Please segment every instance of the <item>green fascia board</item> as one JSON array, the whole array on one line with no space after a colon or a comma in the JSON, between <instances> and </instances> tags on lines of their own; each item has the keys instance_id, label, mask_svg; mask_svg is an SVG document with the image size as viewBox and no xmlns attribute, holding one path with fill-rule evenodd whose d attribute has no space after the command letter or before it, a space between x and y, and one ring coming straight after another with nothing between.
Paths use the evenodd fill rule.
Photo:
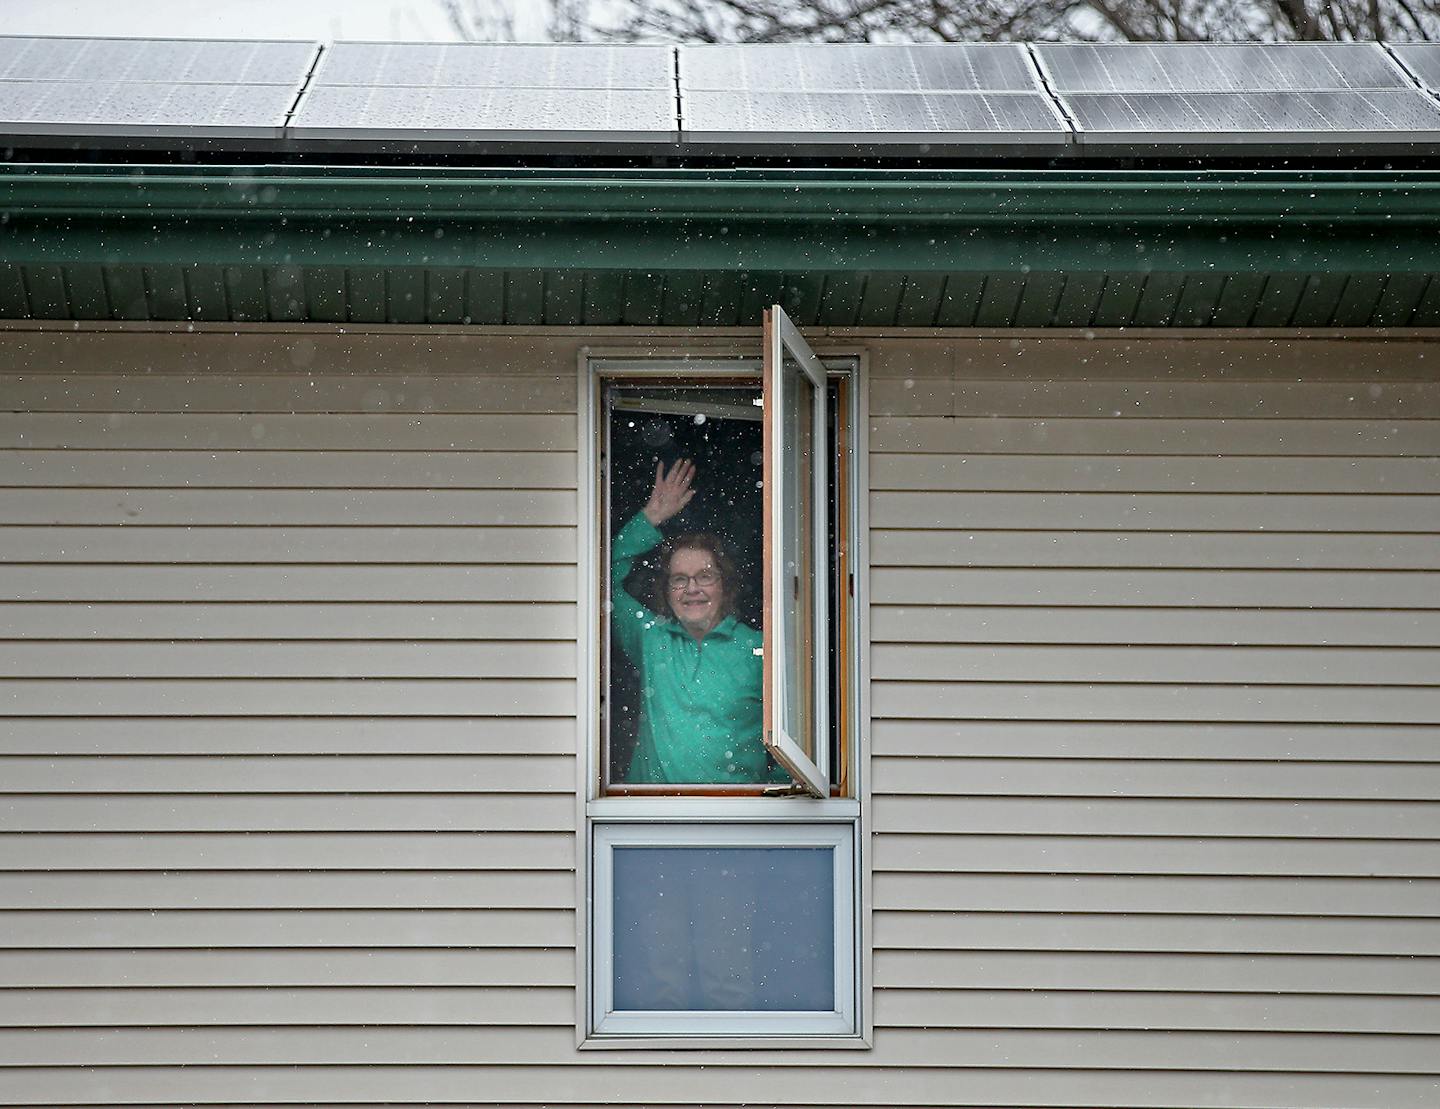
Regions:
<instances>
[{"instance_id":1,"label":"green fascia board","mask_svg":"<svg viewBox=\"0 0 1440 1109\"><path fill-rule=\"evenodd\" d=\"M433 220L560 219L824 220L845 223L1041 223L1314 222L1433 224L1440 216L1440 172L1140 171L888 171L884 172L715 170L547 171L413 170L325 167L228 167L224 168L0 166L0 213L54 217L102 214L109 218L348 218L354 220L428 218Z\"/></svg>"},{"instance_id":2,"label":"green fascia board","mask_svg":"<svg viewBox=\"0 0 1440 1109\"><path fill-rule=\"evenodd\" d=\"M23 264L241 265L516 269L651 272L880 272L1023 274L1040 272L1175 273L1428 273L1440 271L1440 237L1362 229L1316 228L1301 236L1251 228L1190 227L1181 234L1145 234L1131 227L1024 229L985 227L840 226L804 221L765 227L722 227L655 219L634 223L575 220L546 225L460 224L419 220L405 227L379 227L347 221L288 221L279 232L210 221L128 223L71 219L62 226L13 218L0 249L0 262Z\"/></svg>"},{"instance_id":3,"label":"green fascia board","mask_svg":"<svg viewBox=\"0 0 1440 1109\"><path fill-rule=\"evenodd\" d=\"M458 321L530 324L752 322L759 303L772 296L792 305L804 323L887 322L968 326L1142 322L1153 326L1326 320L1334 325L1431 323L1440 307L1440 173L1235 171L552 171L265 167L237 168L14 166L0 168L0 317Z\"/></svg>"}]
</instances>

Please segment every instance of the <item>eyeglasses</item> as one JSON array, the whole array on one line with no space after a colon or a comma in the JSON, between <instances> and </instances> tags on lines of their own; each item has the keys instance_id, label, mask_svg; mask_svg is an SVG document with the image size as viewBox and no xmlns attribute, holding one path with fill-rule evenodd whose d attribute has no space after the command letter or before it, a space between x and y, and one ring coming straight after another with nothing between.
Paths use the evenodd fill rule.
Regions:
<instances>
[{"instance_id":1,"label":"eyeglasses","mask_svg":"<svg viewBox=\"0 0 1440 1109\"><path fill-rule=\"evenodd\" d=\"M692 582L697 586L703 589L707 589L716 585L721 579L721 575L713 569L706 568L694 575L689 575L678 573L668 576L668 587L670 591L677 592L686 590Z\"/></svg>"}]
</instances>

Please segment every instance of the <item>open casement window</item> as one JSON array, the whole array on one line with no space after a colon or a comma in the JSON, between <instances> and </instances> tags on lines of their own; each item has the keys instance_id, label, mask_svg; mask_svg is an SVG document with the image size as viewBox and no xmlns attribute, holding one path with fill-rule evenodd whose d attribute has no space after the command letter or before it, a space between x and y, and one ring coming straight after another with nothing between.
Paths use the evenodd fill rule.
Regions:
<instances>
[{"instance_id":1,"label":"open casement window","mask_svg":"<svg viewBox=\"0 0 1440 1109\"><path fill-rule=\"evenodd\" d=\"M864 1048L864 842L858 773L861 676L854 548L861 521L855 478L864 461L856 433L864 414L856 359L823 365L778 306L766 311L762 345L711 356L596 356L583 362L580 450L594 461L581 487L594 515L585 671L594 685L582 724L591 754L584 780L584 846L578 876L583 973L577 999L577 1042L586 1049L731 1046Z\"/></svg>"},{"instance_id":2,"label":"open casement window","mask_svg":"<svg viewBox=\"0 0 1440 1109\"><path fill-rule=\"evenodd\" d=\"M764 486L765 548L764 571L764 743L776 761L786 768L799 786L815 797L828 796L828 603L822 584L828 558L826 437L827 373L781 308L775 305L764 315Z\"/></svg>"},{"instance_id":3,"label":"open casement window","mask_svg":"<svg viewBox=\"0 0 1440 1109\"><path fill-rule=\"evenodd\" d=\"M849 373L827 370L777 306L766 312L763 357L695 370L630 363L603 372L600 389L602 547L599 796L806 794L819 798L845 795L850 733L849 678L855 655L847 621L851 608L848 495ZM682 510L651 523L644 510L658 479L678 464L694 465L694 495ZM702 635L687 633L685 605L713 592L720 622ZM704 589L690 587L681 552L707 577ZM843 634L832 636L831 622L839 620Z\"/></svg>"}]
</instances>

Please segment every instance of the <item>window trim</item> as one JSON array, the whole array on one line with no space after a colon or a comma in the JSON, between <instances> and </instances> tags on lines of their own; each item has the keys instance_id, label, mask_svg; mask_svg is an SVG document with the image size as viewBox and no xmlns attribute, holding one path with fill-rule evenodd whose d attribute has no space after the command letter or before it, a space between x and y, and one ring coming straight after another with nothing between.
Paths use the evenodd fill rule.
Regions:
<instances>
[{"instance_id":1,"label":"window trim","mask_svg":"<svg viewBox=\"0 0 1440 1109\"><path fill-rule=\"evenodd\" d=\"M697 385L745 382L759 389L764 384L766 363L779 364L761 341L745 353L707 352L699 356L636 357L631 351L612 356L582 348L579 359L579 504L578 508L580 632L586 654L577 670L582 684L577 701L583 745L586 802L608 796L679 798L711 796L736 799L773 794L790 787L743 784L706 783L647 786L606 784L604 743L598 701L601 678L609 666L611 645L602 613L604 590L596 586L596 568L605 566L606 537L597 523L608 518L609 502L596 452L605 435L606 386L617 381L692 382ZM861 382L864 359L855 353L819 355L781 311L772 330L776 347L783 343L803 364L808 358L827 375L827 387L816 399L815 419L824 421L825 395L843 379L847 392L839 426L848 437L849 462L839 504L851 546L846 557L853 585L840 633L850 638L845 673L838 685L852 695L843 718L838 722L844 740L841 765L830 768L827 750L817 760L822 777L836 770L841 794L854 792L861 718L861 653L868 644L868 630L859 622L864 519L865 507L857 495L866 454L857 437L865 422L866 399ZM817 566L828 563L828 539L818 528L812 558ZM822 656L837 633L825 614L817 613L816 623L824 627ZM826 467L815 467L815 498L823 504L826 487ZM817 731L828 730L828 703L817 717ZM827 460L841 446L822 434ZM816 678L829 668L819 656L815 661ZM764 424L767 452L771 452L768 421ZM786 763L797 788L806 788ZM776 529L776 522L766 518L766 531ZM769 728L772 714L768 712L762 726ZM762 590L769 611L770 596Z\"/></svg>"},{"instance_id":2,"label":"window trim","mask_svg":"<svg viewBox=\"0 0 1440 1109\"><path fill-rule=\"evenodd\" d=\"M751 1039L757 1036L854 1036L857 1004L858 957L855 903L858 890L854 822L782 822L772 818L762 823L709 822L703 823L597 822L593 830L594 902L592 928L591 1035L597 1037L646 1035L672 1037L718 1036ZM835 1010L831 1012L760 1012L648 1011L618 1012L610 1008L613 981L610 945L594 941L613 934L613 851L623 846L827 847L833 849L833 957Z\"/></svg>"},{"instance_id":3,"label":"window trim","mask_svg":"<svg viewBox=\"0 0 1440 1109\"><path fill-rule=\"evenodd\" d=\"M869 733L868 489L869 351L863 343L810 343L832 376L841 374L849 381L843 413L849 459L847 493L840 503L847 516L850 544L847 554L853 582L847 631L853 641L846 670L848 749L840 780L848 785L845 797L809 798L599 795L599 692L602 621L594 572L603 553L599 513L603 501L596 449L603 414L602 389L615 376L634 380L688 378L699 382L759 374L763 367L759 330L743 334L651 335L637 332L635 339L600 341L577 348L577 545L578 581L576 705L577 738L575 824L578 831L575 864L575 1042L577 1050L754 1049L869 1049L873 1044L871 919ZM595 1037L590 1032L591 859L593 830L599 821L760 823L794 820L819 822L856 821L855 870L856 1029L846 1036L758 1034L726 1037L647 1035Z\"/></svg>"}]
</instances>

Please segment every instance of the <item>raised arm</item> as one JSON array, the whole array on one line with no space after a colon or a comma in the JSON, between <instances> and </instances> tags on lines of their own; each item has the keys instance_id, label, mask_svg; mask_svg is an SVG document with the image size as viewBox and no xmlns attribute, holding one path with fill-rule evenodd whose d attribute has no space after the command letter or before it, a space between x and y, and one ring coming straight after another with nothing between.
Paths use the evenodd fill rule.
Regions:
<instances>
[{"instance_id":1,"label":"raised arm","mask_svg":"<svg viewBox=\"0 0 1440 1109\"><path fill-rule=\"evenodd\" d=\"M628 521L611 542L611 623L627 656L638 660L641 638L644 631L661 618L625 590L623 584L636 558L660 544L663 538L658 526L671 518L687 505L696 493L691 487L695 472L694 464L681 459L666 473L662 463L657 463L655 480L649 500L643 509Z\"/></svg>"}]
</instances>

